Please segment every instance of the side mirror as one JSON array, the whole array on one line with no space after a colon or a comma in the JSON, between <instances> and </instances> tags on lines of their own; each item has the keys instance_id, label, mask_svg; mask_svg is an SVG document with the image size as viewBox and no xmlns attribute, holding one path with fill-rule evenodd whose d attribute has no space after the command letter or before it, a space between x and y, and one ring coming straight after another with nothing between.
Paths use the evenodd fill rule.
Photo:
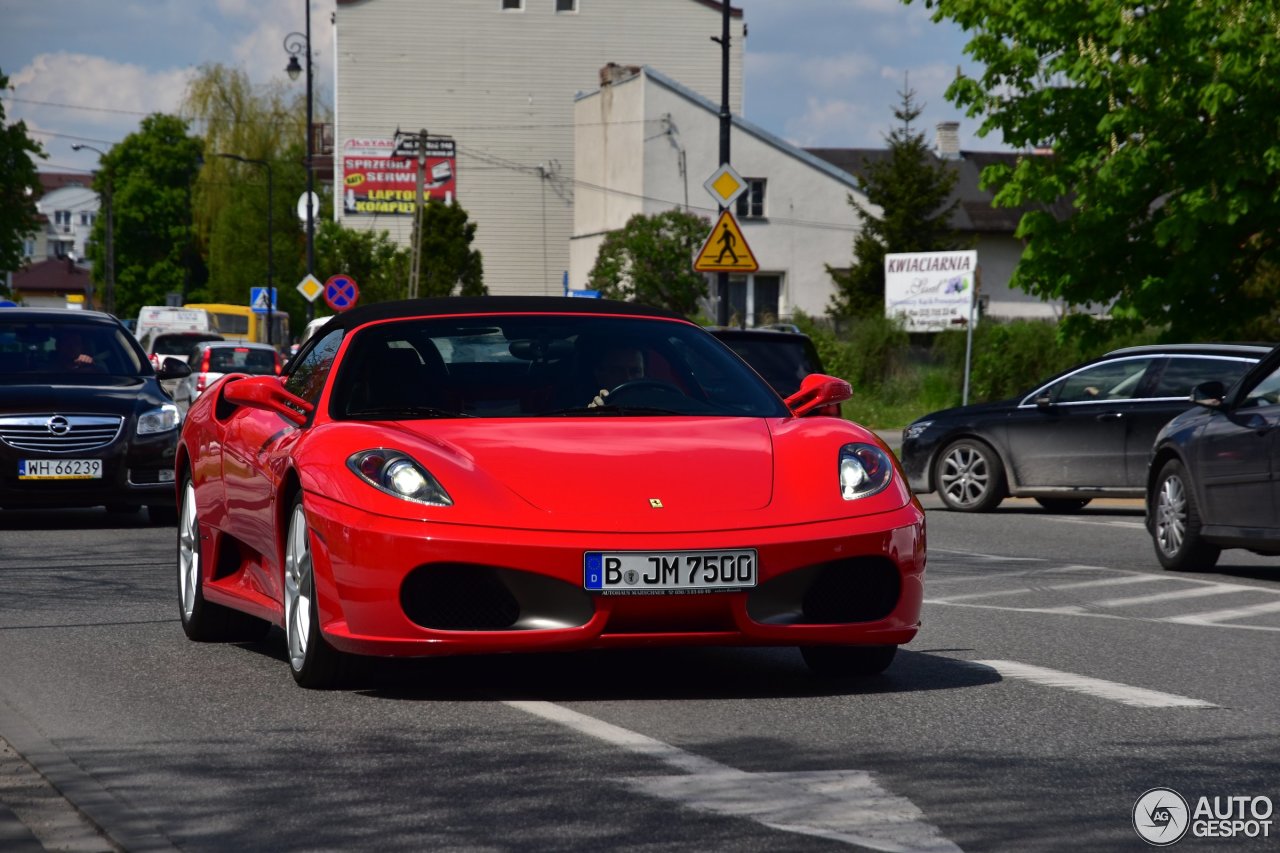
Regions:
<instances>
[{"instance_id":1,"label":"side mirror","mask_svg":"<svg viewBox=\"0 0 1280 853\"><path fill-rule=\"evenodd\" d=\"M786 404L795 416L800 417L812 414L826 414L830 412L821 411L828 407L838 407L839 404L852 398L852 387L846 380L823 374L810 374L803 379L798 391L786 399Z\"/></svg>"},{"instance_id":2,"label":"side mirror","mask_svg":"<svg viewBox=\"0 0 1280 853\"><path fill-rule=\"evenodd\" d=\"M1042 409L1052 407L1052 398L1047 394L1043 394L1034 398L1034 402L1037 407Z\"/></svg>"},{"instance_id":3,"label":"side mirror","mask_svg":"<svg viewBox=\"0 0 1280 853\"><path fill-rule=\"evenodd\" d=\"M156 372L157 378L162 380L173 379L181 379L190 376L193 372L188 364L176 358L170 357L166 357L162 362L160 368Z\"/></svg>"},{"instance_id":4,"label":"side mirror","mask_svg":"<svg viewBox=\"0 0 1280 853\"><path fill-rule=\"evenodd\" d=\"M1213 380L1196 385L1192 390L1190 396L1190 401L1196 405L1212 409L1221 408L1226 395L1225 385L1221 381Z\"/></svg>"},{"instance_id":5,"label":"side mirror","mask_svg":"<svg viewBox=\"0 0 1280 853\"><path fill-rule=\"evenodd\" d=\"M238 378L230 375L223 384L222 399L231 404L273 412L298 425L304 424L314 407L312 403L289 392L278 377L269 375Z\"/></svg>"}]
</instances>

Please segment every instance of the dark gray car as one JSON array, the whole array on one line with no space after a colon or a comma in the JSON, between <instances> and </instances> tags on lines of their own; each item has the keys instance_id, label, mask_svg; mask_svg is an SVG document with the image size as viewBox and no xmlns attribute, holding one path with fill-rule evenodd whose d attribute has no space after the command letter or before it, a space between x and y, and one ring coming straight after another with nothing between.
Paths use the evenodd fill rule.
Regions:
<instances>
[{"instance_id":1,"label":"dark gray car","mask_svg":"<svg viewBox=\"0 0 1280 853\"><path fill-rule=\"evenodd\" d=\"M0 308L0 508L77 507L105 506L110 510L135 511L145 504L155 522L175 521L174 461L179 421L178 409L157 381L187 376L188 368L178 360L167 359L156 372L136 340L115 317L88 310Z\"/></svg>"},{"instance_id":2,"label":"dark gray car","mask_svg":"<svg viewBox=\"0 0 1280 853\"><path fill-rule=\"evenodd\" d=\"M1223 382L1210 382L1195 388L1191 396L1195 406L1172 420L1159 433L1152 448L1147 485L1147 523L1159 562L1169 570L1208 570L1215 565L1223 548L1245 548L1262 554L1280 554L1280 348L1276 349L1229 390Z\"/></svg>"},{"instance_id":3,"label":"dark gray car","mask_svg":"<svg viewBox=\"0 0 1280 853\"><path fill-rule=\"evenodd\" d=\"M951 408L926 415L905 427L900 458L911 487L920 494L937 491L946 508L973 512L993 510L1006 496L1033 497L1049 511L1075 512L1097 497L1141 498L1146 494L1148 461L1155 436L1170 419L1189 408L1190 389L1208 380L1232 384L1271 350L1269 345L1239 344L1186 344L1124 348L1074 367L1044 381L1026 393L1010 400Z\"/></svg>"}]
</instances>

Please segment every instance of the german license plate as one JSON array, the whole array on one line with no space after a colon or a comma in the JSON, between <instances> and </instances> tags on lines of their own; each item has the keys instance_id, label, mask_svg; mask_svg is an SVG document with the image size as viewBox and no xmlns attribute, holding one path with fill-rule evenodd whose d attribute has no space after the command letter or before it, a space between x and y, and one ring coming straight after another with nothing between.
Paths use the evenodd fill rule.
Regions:
<instances>
[{"instance_id":1,"label":"german license plate","mask_svg":"<svg viewBox=\"0 0 1280 853\"><path fill-rule=\"evenodd\" d=\"M757 552L753 549L725 551L661 552L587 552L584 556L584 587L588 590L609 594L630 594L727 591L753 587L757 584Z\"/></svg>"},{"instance_id":2,"label":"german license plate","mask_svg":"<svg viewBox=\"0 0 1280 853\"><path fill-rule=\"evenodd\" d=\"M60 459L58 460L18 460L18 479L36 480L73 479L100 479L102 475L102 459Z\"/></svg>"}]
</instances>

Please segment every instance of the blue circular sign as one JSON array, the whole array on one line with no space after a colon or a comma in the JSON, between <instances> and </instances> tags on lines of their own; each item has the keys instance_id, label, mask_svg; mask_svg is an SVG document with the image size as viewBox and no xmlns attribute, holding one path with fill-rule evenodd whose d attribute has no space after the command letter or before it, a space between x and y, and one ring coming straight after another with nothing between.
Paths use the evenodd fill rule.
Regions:
<instances>
[{"instance_id":1,"label":"blue circular sign","mask_svg":"<svg viewBox=\"0 0 1280 853\"><path fill-rule=\"evenodd\" d=\"M354 279L345 275L334 275L327 280L324 293L324 298L329 307L336 311L344 311L354 306L358 300L359 294L358 287Z\"/></svg>"}]
</instances>

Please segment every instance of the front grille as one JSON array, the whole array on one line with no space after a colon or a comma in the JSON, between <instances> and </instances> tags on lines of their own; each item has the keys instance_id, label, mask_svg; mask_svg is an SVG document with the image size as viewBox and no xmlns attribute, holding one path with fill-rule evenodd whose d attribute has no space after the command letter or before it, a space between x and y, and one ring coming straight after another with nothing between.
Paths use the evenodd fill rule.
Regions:
<instances>
[{"instance_id":1,"label":"front grille","mask_svg":"<svg viewBox=\"0 0 1280 853\"><path fill-rule=\"evenodd\" d=\"M42 415L38 416L21 416L0 418L0 442L19 450L46 452L81 452L106 446L113 442L121 432L124 418L116 416L83 416Z\"/></svg>"},{"instance_id":2,"label":"front grille","mask_svg":"<svg viewBox=\"0 0 1280 853\"><path fill-rule=\"evenodd\" d=\"M410 620L428 629L463 631L520 631L579 627L588 623L594 615L594 602L581 587L550 577L503 567L453 563L438 563L420 566L408 574L402 586L400 598L403 611Z\"/></svg>"}]
</instances>

